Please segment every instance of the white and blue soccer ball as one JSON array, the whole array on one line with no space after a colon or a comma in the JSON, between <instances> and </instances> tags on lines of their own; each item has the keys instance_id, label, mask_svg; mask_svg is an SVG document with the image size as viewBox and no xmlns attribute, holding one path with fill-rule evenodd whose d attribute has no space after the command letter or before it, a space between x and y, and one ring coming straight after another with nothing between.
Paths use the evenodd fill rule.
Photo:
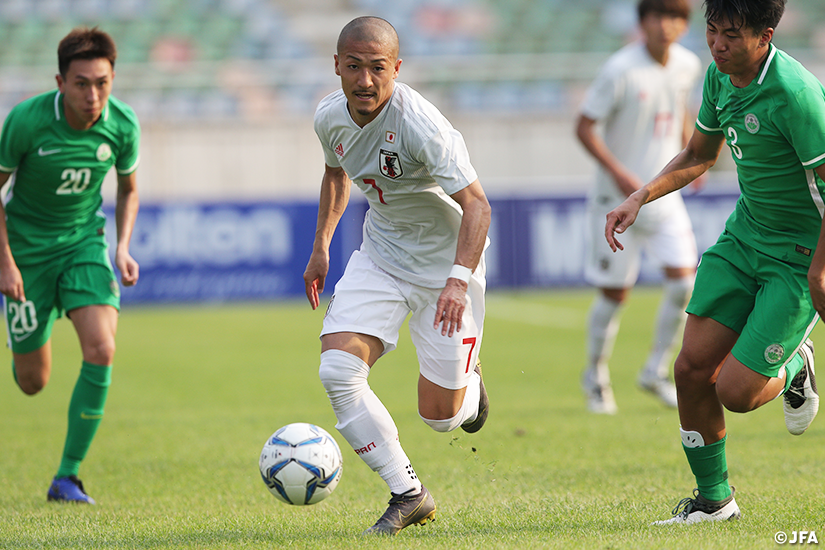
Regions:
<instances>
[{"instance_id":1,"label":"white and blue soccer ball","mask_svg":"<svg viewBox=\"0 0 825 550\"><path fill-rule=\"evenodd\" d=\"M270 492L281 501L295 505L308 505L317 503L329 496L338 484L342 474L342 457L339 446L331 435L320 427L306 423L292 423L281 428L268 438L264 445L260 456L259 465L261 475Z\"/></svg>"}]
</instances>

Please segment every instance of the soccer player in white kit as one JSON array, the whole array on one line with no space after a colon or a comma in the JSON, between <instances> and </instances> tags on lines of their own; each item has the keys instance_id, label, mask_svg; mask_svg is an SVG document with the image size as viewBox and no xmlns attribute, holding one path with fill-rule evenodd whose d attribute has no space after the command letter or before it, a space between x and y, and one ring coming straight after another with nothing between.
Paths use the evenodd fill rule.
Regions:
<instances>
[{"instance_id":1,"label":"soccer player in white kit","mask_svg":"<svg viewBox=\"0 0 825 550\"><path fill-rule=\"evenodd\" d=\"M587 364L581 381L591 412L614 414L617 409L611 385L608 364L618 330L622 305L638 277L642 251L652 255L663 265L665 278L663 295L657 318L651 351L638 376L638 386L653 393L669 406L676 407L676 390L668 376L669 362L686 319L685 308L692 291L697 258L697 250L690 220L680 194L672 193L643 214L625 235L625 255L614 255L602 237L605 216L629 195L655 176L687 143L691 126L686 102L702 70L698 57L676 42L687 28L690 7L687 0L640 0L638 10L642 37L612 55L586 93L577 122L577 135L587 151L600 163L596 183L588 196L587 209L585 278L599 290L590 310L587 328ZM594 129L599 121L604 123L603 138Z\"/></svg>"},{"instance_id":2,"label":"soccer player in white kit","mask_svg":"<svg viewBox=\"0 0 825 550\"><path fill-rule=\"evenodd\" d=\"M368 198L369 207L364 224L362 248L354 252L328 306L321 335L322 351L319 373L338 421L336 427L363 461L386 482L392 495L387 510L366 533L393 535L410 524L423 524L435 517L435 502L427 489L422 485L404 451L392 417L366 381L375 360L396 347L400 328L409 314L409 329L419 357L418 412L423 421L440 433L461 427L470 434L479 430L486 420L489 404L478 360L483 331L485 282L484 254L491 210L461 136L432 104L406 85L395 82L401 65L396 30L384 19L360 16L345 26L338 39L335 69L343 88L322 99L315 114L315 129L324 150L325 164L314 247L304 275L307 297L315 310L329 269L329 244L348 202L351 183L355 183Z\"/></svg>"}]
</instances>

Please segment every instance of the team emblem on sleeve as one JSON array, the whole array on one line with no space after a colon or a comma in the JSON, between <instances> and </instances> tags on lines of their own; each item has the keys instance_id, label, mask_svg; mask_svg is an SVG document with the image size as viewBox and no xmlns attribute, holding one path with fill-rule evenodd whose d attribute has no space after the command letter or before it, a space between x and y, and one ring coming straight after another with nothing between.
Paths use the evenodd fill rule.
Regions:
<instances>
[{"instance_id":1,"label":"team emblem on sleeve","mask_svg":"<svg viewBox=\"0 0 825 550\"><path fill-rule=\"evenodd\" d=\"M401 166L399 156L397 152L380 149L379 162L381 173L386 177L392 179L397 179L403 175L403 170Z\"/></svg>"}]
</instances>

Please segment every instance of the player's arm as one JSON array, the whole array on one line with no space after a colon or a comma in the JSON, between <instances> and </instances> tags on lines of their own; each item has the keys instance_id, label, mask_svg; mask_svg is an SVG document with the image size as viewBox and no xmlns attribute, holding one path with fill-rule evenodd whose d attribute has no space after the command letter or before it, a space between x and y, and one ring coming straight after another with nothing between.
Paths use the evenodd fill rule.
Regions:
<instances>
[{"instance_id":1,"label":"player's arm","mask_svg":"<svg viewBox=\"0 0 825 550\"><path fill-rule=\"evenodd\" d=\"M454 264L465 267L472 271L477 267L484 249L491 218L491 208L479 181L475 182L450 196L462 207L463 213L458 235L458 239ZM461 321L465 306L468 283L459 278L449 277L437 303L437 309L434 322L434 328L438 329L439 324L442 324L441 334L451 336L461 329Z\"/></svg>"},{"instance_id":2,"label":"player's arm","mask_svg":"<svg viewBox=\"0 0 825 550\"><path fill-rule=\"evenodd\" d=\"M324 289L325 281L329 268L329 247L335 230L347 206L351 188L351 182L342 167L331 167L326 164L321 186L317 224L313 249L303 277L305 282L306 294L313 309L317 308L320 302L319 295Z\"/></svg>"},{"instance_id":3,"label":"player's arm","mask_svg":"<svg viewBox=\"0 0 825 550\"><path fill-rule=\"evenodd\" d=\"M614 234L624 232L635 220L641 207L645 204L682 188L703 174L715 164L725 140L723 134L706 134L697 130L692 136L686 147L672 160L665 167L652 181L632 194L620 205L606 216L605 237L612 250L624 249Z\"/></svg>"},{"instance_id":4,"label":"player's arm","mask_svg":"<svg viewBox=\"0 0 825 550\"><path fill-rule=\"evenodd\" d=\"M630 171L614 156L601 137L595 130L596 121L582 114L578 118L576 126L576 134L579 140L591 156L610 174L619 190L627 197L645 184L635 174Z\"/></svg>"},{"instance_id":5,"label":"player's arm","mask_svg":"<svg viewBox=\"0 0 825 550\"><path fill-rule=\"evenodd\" d=\"M133 286L139 278L139 265L131 256L129 250L130 242L139 207L139 199L137 187L136 171L129 174L117 176L117 189L115 215L117 238L117 243L115 257L115 263L121 274L121 280L124 286Z\"/></svg>"},{"instance_id":6,"label":"player's arm","mask_svg":"<svg viewBox=\"0 0 825 550\"><path fill-rule=\"evenodd\" d=\"M5 211L4 207L0 201L0 292L13 300L21 301L25 301L24 286L22 276L13 257L9 244ZM5 185L12 174L0 172L0 190Z\"/></svg>"},{"instance_id":7,"label":"player's arm","mask_svg":"<svg viewBox=\"0 0 825 550\"><path fill-rule=\"evenodd\" d=\"M807 276L812 303L815 309L821 318L825 319L825 219L823 219L816 249ZM825 165L821 165L814 170L820 178L825 182Z\"/></svg>"}]
</instances>

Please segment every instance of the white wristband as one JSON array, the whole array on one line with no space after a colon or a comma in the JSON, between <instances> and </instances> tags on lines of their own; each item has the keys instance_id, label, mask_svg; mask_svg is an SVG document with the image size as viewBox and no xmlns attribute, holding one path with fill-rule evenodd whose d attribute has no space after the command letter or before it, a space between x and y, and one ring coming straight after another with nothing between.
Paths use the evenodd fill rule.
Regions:
<instances>
[{"instance_id":1,"label":"white wristband","mask_svg":"<svg viewBox=\"0 0 825 550\"><path fill-rule=\"evenodd\" d=\"M461 280L468 284L472 274L472 270L464 266L457 264L453 264L452 268L448 278L455 278Z\"/></svg>"}]
</instances>

